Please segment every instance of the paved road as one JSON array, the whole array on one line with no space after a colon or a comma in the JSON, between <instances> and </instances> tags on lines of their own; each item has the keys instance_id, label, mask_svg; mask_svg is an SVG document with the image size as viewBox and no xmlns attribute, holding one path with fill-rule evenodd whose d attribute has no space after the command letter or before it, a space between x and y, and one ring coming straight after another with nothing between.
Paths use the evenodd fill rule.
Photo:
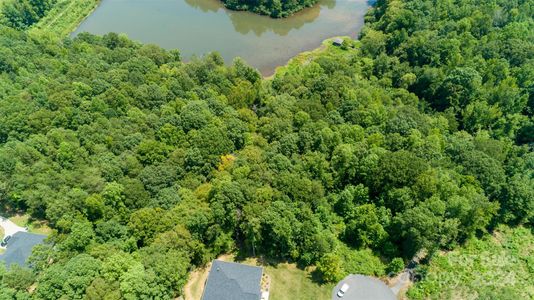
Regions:
<instances>
[{"instance_id":1,"label":"paved road","mask_svg":"<svg viewBox=\"0 0 534 300\"><path fill-rule=\"evenodd\" d=\"M8 219L0 216L0 226L4 229L5 235L5 236L14 234L17 232L22 231L26 232L27 230L24 228L17 225ZM5 249L5 247L1 247L0 245L0 249L1 248Z\"/></svg>"}]
</instances>

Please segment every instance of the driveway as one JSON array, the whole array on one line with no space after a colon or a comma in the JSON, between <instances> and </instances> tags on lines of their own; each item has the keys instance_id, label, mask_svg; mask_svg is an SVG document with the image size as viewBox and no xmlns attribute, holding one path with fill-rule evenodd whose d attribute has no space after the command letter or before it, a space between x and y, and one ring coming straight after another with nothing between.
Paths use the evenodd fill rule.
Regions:
<instances>
[{"instance_id":1,"label":"driveway","mask_svg":"<svg viewBox=\"0 0 534 300\"><path fill-rule=\"evenodd\" d=\"M376 278L360 275L349 275L338 283L332 291L332 300L396 300L396 297L391 289L383 282ZM339 297L337 294L343 284L348 284L349 288L343 297Z\"/></svg>"},{"instance_id":2,"label":"driveway","mask_svg":"<svg viewBox=\"0 0 534 300\"><path fill-rule=\"evenodd\" d=\"M24 228L17 225L8 219L0 216L0 226L4 229L5 235L3 236L6 236L11 235L11 236L17 232L26 232L28 231ZM0 248L5 249L7 248L0 246Z\"/></svg>"}]
</instances>

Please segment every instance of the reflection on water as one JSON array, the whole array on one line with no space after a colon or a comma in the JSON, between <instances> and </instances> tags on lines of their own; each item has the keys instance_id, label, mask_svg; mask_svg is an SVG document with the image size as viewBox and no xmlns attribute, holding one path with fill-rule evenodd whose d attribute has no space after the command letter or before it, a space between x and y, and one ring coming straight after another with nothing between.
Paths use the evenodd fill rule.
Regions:
<instances>
[{"instance_id":1,"label":"reflection on water","mask_svg":"<svg viewBox=\"0 0 534 300\"><path fill-rule=\"evenodd\" d=\"M336 0L321 0L317 5L303 10L286 19L274 19L267 16L259 16L249 12L237 11L233 11L225 8L221 1L217 0L184 0L187 4L194 8L199 9L204 12L216 12L220 10L224 10L232 22L236 31L243 34L253 33L259 37L264 33L269 31L281 36L285 36L293 29L301 28L304 24L312 22L320 15L321 10L325 8L332 9L336 7Z\"/></svg>"},{"instance_id":2,"label":"reflection on water","mask_svg":"<svg viewBox=\"0 0 534 300\"><path fill-rule=\"evenodd\" d=\"M242 34L247 34L251 32L260 37L266 32L272 32L280 36L286 36L291 30L300 28L307 23L313 22L320 15L320 7L316 6L308 9L304 15L289 19L288 22L283 23L279 22L281 20L267 17L260 18L257 20L252 20L245 14L241 12L232 12L228 13L229 16L236 31Z\"/></svg>"},{"instance_id":3,"label":"reflection on water","mask_svg":"<svg viewBox=\"0 0 534 300\"><path fill-rule=\"evenodd\" d=\"M319 46L322 40L333 36L348 35L355 37L363 23L363 18L371 0L320 0L318 4L310 8L305 9L290 17L282 19L275 19L250 13L227 10L219 0L102 0L100 6L79 27L73 35L85 31L97 34L112 32L126 33L130 38L147 43L154 43L166 48L179 48L185 58L189 58L193 55L200 55L217 50L227 62L238 56L242 57L265 74L271 73L276 66L284 64L289 59L300 52Z\"/></svg>"},{"instance_id":4,"label":"reflection on water","mask_svg":"<svg viewBox=\"0 0 534 300\"><path fill-rule=\"evenodd\" d=\"M199 9L204 12L216 12L224 7L220 1L216 0L186 0L184 1L192 7Z\"/></svg>"}]
</instances>

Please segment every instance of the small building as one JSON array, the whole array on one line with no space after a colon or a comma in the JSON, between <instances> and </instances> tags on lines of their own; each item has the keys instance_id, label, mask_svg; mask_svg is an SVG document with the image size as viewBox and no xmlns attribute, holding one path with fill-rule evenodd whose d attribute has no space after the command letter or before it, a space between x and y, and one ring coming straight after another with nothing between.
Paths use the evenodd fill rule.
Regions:
<instances>
[{"instance_id":1,"label":"small building","mask_svg":"<svg viewBox=\"0 0 534 300\"><path fill-rule=\"evenodd\" d=\"M397 298L391 289L383 282L376 278L362 275L348 275L333 288L332 293L332 300L396 300ZM341 298L338 294L339 290L345 285L349 286L345 290L343 295Z\"/></svg>"},{"instance_id":2,"label":"small building","mask_svg":"<svg viewBox=\"0 0 534 300\"><path fill-rule=\"evenodd\" d=\"M33 247L37 245L42 243L46 237L45 235L36 234L25 232L20 231L13 234L7 245L6 250L3 254L0 255L0 261L3 261L8 268L13 264L17 264L21 266L27 266L27 260L30 256L32 252Z\"/></svg>"},{"instance_id":3,"label":"small building","mask_svg":"<svg viewBox=\"0 0 534 300\"><path fill-rule=\"evenodd\" d=\"M211 267L201 300L260 300L262 295L261 290L261 283L263 272L261 267L250 266L242 264L230 262L226 262L219 260L214 260Z\"/></svg>"},{"instance_id":4,"label":"small building","mask_svg":"<svg viewBox=\"0 0 534 300\"><path fill-rule=\"evenodd\" d=\"M333 45L336 46L342 46L343 42L343 39L339 38L335 38L333 41Z\"/></svg>"}]
</instances>

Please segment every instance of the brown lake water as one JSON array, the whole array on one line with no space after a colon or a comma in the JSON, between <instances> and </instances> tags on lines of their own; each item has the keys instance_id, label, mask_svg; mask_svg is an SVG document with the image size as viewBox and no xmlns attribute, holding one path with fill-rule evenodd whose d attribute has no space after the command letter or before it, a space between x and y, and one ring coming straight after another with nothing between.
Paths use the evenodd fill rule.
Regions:
<instances>
[{"instance_id":1,"label":"brown lake water","mask_svg":"<svg viewBox=\"0 0 534 300\"><path fill-rule=\"evenodd\" d=\"M228 64L236 57L241 57L265 75L272 74L277 66L284 65L291 58L301 52L313 49L319 46L323 40L335 36L347 36L356 37L363 24L364 16L370 5L368 0L322 0L316 5L285 19L275 19L246 12L226 10L219 0L102 0L100 5L79 27L73 34L88 32L101 35L110 32L125 33L132 39L147 43L152 43L168 49L179 49L186 61L194 55L200 56L213 51L218 51Z\"/></svg>"}]
</instances>

